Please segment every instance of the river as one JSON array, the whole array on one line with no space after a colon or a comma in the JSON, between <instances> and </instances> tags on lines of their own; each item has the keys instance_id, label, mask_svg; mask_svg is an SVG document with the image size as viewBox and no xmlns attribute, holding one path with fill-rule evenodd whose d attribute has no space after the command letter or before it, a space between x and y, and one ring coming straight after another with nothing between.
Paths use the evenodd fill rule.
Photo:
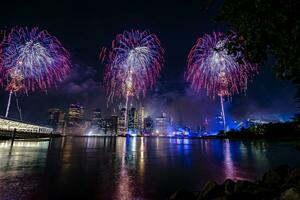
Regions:
<instances>
[{"instance_id":1,"label":"river","mask_svg":"<svg viewBox=\"0 0 300 200\"><path fill-rule=\"evenodd\" d=\"M186 188L192 190L199 190L207 180L215 180L220 183L227 178L236 179L257 179L267 170L278 165L283 164L300 167L300 152L296 150L295 146L299 141L229 140L207 139L208 140L194 139L154 138L135 138L83 137L64 137L62 138L55 138L50 141L31 142L27 141L16 141L12 147L9 141L0 141L0 200L7 200L82 199L114 199L118 200L135 199L164 199L179 188Z\"/></svg>"}]
</instances>

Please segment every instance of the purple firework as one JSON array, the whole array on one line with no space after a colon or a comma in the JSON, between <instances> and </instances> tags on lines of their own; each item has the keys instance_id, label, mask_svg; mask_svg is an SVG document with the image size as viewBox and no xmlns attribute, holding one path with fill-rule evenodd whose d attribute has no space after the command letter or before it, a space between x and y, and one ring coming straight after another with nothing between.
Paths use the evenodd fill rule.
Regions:
<instances>
[{"instance_id":1,"label":"purple firework","mask_svg":"<svg viewBox=\"0 0 300 200\"><path fill-rule=\"evenodd\" d=\"M257 66L246 61L242 54L243 40L234 33L227 35L218 32L214 32L210 35L207 34L198 39L189 54L188 59L188 67L185 76L186 80L190 83L192 88L197 91L205 88L209 96L215 97L216 95L223 96L230 96L240 92L241 91L246 91L247 87L248 79L252 77L257 70ZM236 53L231 53L228 49L229 45ZM234 42L235 41L240 41L240 43Z\"/></svg>"},{"instance_id":2,"label":"purple firework","mask_svg":"<svg viewBox=\"0 0 300 200\"><path fill-rule=\"evenodd\" d=\"M67 74L69 73L71 64L69 52L65 49L56 37L52 36L45 30L40 31L37 27L31 29L19 27L15 27L4 38L0 45L0 69L1 79L4 80L4 85L8 91L20 91L18 90L26 91L45 90L50 87L58 81L62 81Z\"/></svg>"},{"instance_id":3,"label":"purple firework","mask_svg":"<svg viewBox=\"0 0 300 200\"><path fill-rule=\"evenodd\" d=\"M163 55L164 51L160 44L160 42L156 35L152 34L146 31L131 30L133 31L125 31L121 34L117 35L115 40L113 40L111 49L104 48L101 52L100 57L106 66L104 79L109 93L108 100L112 100L116 95L117 97L132 96L138 97L141 95L145 95L148 88L154 85L159 74L164 60Z\"/></svg>"}]
</instances>

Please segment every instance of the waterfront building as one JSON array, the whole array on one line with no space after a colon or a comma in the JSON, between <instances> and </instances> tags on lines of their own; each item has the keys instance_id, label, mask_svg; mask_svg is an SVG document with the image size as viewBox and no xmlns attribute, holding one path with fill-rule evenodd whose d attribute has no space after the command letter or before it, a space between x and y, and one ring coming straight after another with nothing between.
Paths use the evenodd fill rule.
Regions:
<instances>
[{"instance_id":1,"label":"waterfront building","mask_svg":"<svg viewBox=\"0 0 300 200\"><path fill-rule=\"evenodd\" d=\"M140 133L144 132L145 127L144 124L145 115L145 111L143 106L140 106L139 112L138 115L138 128Z\"/></svg>"},{"instance_id":2,"label":"waterfront building","mask_svg":"<svg viewBox=\"0 0 300 200\"><path fill-rule=\"evenodd\" d=\"M65 123L65 113L61 110L57 108L52 108L48 109L48 121L49 125L53 128L55 132L60 133L64 133Z\"/></svg>"},{"instance_id":3,"label":"waterfront building","mask_svg":"<svg viewBox=\"0 0 300 200\"><path fill-rule=\"evenodd\" d=\"M120 111L120 114L118 120L118 135L122 135L125 136L126 134L127 128L127 124L125 122L126 118L125 120L126 112L126 108L122 108Z\"/></svg>"},{"instance_id":4,"label":"waterfront building","mask_svg":"<svg viewBox=\"0 0 300 200\"><path fill-rule=\"evenodd\" d=\"M68 114L68 124L72 126L73 125L77 125L83 122L84 112L84 107L79 104L70 104Z\"/></svg>"},{"instance_id":5,"label":"waterfront building","mask_svg":"<svg viewBox=\"0 0 300 200\"><path fill-rule=\"evenodd\" d=\"M100 129L102 127L103 121L101 110L102 109L95 109L92 114L91 120L91 124L93 128Z\"/></svg>"},{"instance_id":6,"label":"waterfront building","mask_svg":"<svg viewBox=\"0 0 300 200\"><path fill-rule=\"evenodd\" d=\"M155 130L154 135L164 136L168 135L168 129L170 125L170 121L169 121L165 112L162 112L161 115L155 118Z\"/></svg>"},{"instance_id":7,"label":"waterfront building","mask_svg":"<svg viewBox=\"0 0 300 200\"><path fill-rule=\"evenodd\" d=\"M105 126L106 130L106 133L110 135L117 135L118 133L118 117L117 115L113 115L107 119L106 120Z\"/></svg>"},{"instance_id":8,"label":"waterfront building","mask_svg":"<svg viewBox=\"0 0 300 200\"><path fill-rule=\"evenodd\" d=\"M138 134L139 130L138 123L138 118L139 116L137 111L136 108L133 107L129 110L128 115L128 132L131 134Z\"/></svg>"},{"instance_id":9,"label":"waterfront building","mask_svg":"<svg viewBox=\"0 0 300 200\"><path fill-rule=\"evenodd\" d=\"M89 122L85 121L84 118L84 107L79 104L70 104L68 112L68 116L67 131L70 134L84 134L89 126Z\"/></svg>"},{"instance_id":10,"label":"waterfront building","mask_svg":"<svg viewBox=\"0 0 300 200\"><path fill-rule=\"evenodd\" d=\"M145 118L144 121L144 134L147 135L152 135L153 131L154 131L155 125L154 120L149 116Z\"/></svg>"}]
</instances>

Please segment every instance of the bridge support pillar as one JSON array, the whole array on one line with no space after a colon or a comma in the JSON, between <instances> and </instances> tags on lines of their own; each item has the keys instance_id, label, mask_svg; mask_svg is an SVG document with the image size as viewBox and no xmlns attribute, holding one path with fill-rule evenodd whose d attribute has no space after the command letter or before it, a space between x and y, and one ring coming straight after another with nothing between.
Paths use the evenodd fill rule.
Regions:
<instances>
[{"instance_id":1,"label":"bridge support pillar","mask_svg":"<svg viewBox=\"0 0 300 200\"><path fill-rule=\"evenodd\" d=\"M11 145L12 147L15 139L16 131L16 127L13 132L12 137Z\"/></svg>"}]
</instances>

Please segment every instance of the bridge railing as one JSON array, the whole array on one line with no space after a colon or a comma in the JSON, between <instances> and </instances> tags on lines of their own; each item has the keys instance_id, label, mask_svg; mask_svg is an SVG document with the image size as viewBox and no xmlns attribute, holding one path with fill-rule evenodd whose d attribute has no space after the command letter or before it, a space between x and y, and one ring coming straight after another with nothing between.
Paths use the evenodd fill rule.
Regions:
<instances>
[{"instance_id":1,"label":"bridge railing","mask_svg":"<svg viewBox=\"0 0 300 200\"><path fill-rule=\"evenodd\" d=\"M46 133L34 131L24 131L16 130L15 138L19 139L23 139L38 138L49 137L53 134L51 133ZM0 137L4 137L7 138L13 137L12 136L14 132L13 130L8 130L0 129Z\"/></svg>"}]
</instances>

